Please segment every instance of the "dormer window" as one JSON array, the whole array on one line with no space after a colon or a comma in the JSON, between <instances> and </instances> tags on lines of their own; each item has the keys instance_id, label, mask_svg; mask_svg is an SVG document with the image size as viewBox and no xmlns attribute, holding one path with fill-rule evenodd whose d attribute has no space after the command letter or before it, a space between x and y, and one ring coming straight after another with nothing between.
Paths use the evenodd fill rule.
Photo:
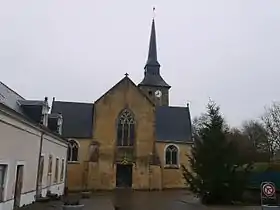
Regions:
<instances>
[{"instance_id":1,"label":"dormer window","mask_svg":"<svg viewBox=\"0 0 280 210\"><path fill-rule=\"evenodd\" d=\"M50 130L59 134L62 135L62 128L63 122L63 118L61 114L55 114L57 113L53 114L54 113L50 114L47 114L48 120L48 127Z\"/></svg>"},{"instance_id":2,"label":"dormer window","mask_svg":"<svg viewBox=\"0 0 280 210\"><path fill-rule=\"evenodd\" d=\"M44 99L46 100L18 100L17 102L21 108L22 113L27 116L35 122L38 123L42 124L46 126L47 126L48 122L47 116L49 111L49 108L47 98Z\"/></svg>"},{"instance_id":3,"label":"dormer window","mask_svg":"<svg viewBox=\"0 0 280 210\"><path fill-rule=\"evenodd\" d=\"M57 122L57 130L60 135L62 135L62 128L63 120L62 115L60 115Z\"/></svg>"}]
</instances>

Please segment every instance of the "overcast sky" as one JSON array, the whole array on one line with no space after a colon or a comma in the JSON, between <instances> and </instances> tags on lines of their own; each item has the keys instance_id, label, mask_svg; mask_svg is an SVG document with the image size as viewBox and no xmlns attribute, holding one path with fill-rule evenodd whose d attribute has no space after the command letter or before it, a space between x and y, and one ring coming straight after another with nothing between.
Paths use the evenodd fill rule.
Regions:
<instances>
[{"instance_id":1,"label":"overcast sky","mask_svg":"<svg viewBox=\"0 0 280 210\"><path fill-rule=\"evenodd\" d=\"M145 64L147 56L153 6L156 6L156 27L158 46L158 57L161 64L161 73L164 78L172 87L170 93L170 104L176 106L183 106L190 102L192 116L196 116L204 110L209 97L221 105L221 109L230 124L236 126L240 125L243 120L260 117L265 105L280 99L280 0L178 0L174 1L166 0L143 0L139 1L125 0L91 0L85 1L79 0L43 0L25 1L1 0L0 7L0 80L9 86L27 99L42 99L47 95L50 99L54 96L59 100L93 102L117 82L128 72L132 80L138 84L143 77Z\"/></svg>"}]
</instances>

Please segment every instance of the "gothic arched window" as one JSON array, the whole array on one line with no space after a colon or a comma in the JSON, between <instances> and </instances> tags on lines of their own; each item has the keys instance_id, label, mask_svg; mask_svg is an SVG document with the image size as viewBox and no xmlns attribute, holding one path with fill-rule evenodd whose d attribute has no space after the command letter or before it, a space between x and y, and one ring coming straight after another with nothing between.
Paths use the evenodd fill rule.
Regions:
<instances>
[{"instance_id":1,"label":"gothic arched window","mask_svg":"<svg viewBox=\"0 0 280 210\"><path fill-rule=\"evenodd\" d=\"M179 154L179 150L177 146L173 145L169 145L165 150L165 164L168 165L174 165L178 166L178 165L179 159L178 161Z\"/></svg>"},{"instance_id":2,"label":"gothic arched window","mask_svg":"<svg viewBox=\"0 0 280 210\"><path fill-rule=\"evenodd\" d=\"M134 145L135 131L135 121L133 115L129 110L126 109L122 111L119 116L117 126L117 146L132 146Z\"/></svg>"},{"instance_id":3,"label":"gothic arched window","mask_svg":"<svg viewBox=\"0 0 280 210\"><path fill-rule=\"evenodd\" d=\"M69 139L68 154L68 161L78 161L78 154L79 146L77 142L75 140L71 139L70 141Z\"/></svg>"}]
</instances>

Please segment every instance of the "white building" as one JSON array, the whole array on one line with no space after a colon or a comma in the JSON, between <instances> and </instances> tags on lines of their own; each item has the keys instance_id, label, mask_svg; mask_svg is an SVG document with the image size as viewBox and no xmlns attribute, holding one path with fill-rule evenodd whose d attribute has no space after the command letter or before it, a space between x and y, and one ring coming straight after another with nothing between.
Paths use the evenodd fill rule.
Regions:
<instances>
[{"instance_id":1,"label":"white building","mask_svg":"<svg viewBox=\"0 0 280 210\"><path fill-rule=\"evenodd\" d=\"M61 115L49 115L47 99L43 101L34 101L26 100L16 93L0 82L0 210L11 210L15 207L20 207L24 205L30 204L35 201L37 197L43 197L47 196L47 192L58 195L62 195L64 190L64 184L66 172L67 150L67 141L59 135L62 126Z\"/></svg>"}]
</instances>

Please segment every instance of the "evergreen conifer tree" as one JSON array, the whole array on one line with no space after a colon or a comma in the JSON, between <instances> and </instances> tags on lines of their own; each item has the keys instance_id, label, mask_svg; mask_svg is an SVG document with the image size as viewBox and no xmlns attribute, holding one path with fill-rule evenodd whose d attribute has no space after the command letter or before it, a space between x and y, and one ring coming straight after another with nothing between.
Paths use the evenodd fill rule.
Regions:
<instances>
[{"instance_id":1,"label":"evergreen conifer tree","mask_svg":"<svg viewBox=\"0 0 280 210\"><path fill-rule=\"evenodd\" d=\"M207 113L203 115L202 121L200 124L199 128L196 128L196 133L193 147L189 156L190 168L183 166L183 174L189 188L201 198L203 203L229 203L236 200L240 200L246 184L246 179L249 172L250 164L244 164L240 159L234 143L226 139L228 128L220 112L220 108L212 101L210 101L207 106Z\"/></svg>"}]
</instances>

